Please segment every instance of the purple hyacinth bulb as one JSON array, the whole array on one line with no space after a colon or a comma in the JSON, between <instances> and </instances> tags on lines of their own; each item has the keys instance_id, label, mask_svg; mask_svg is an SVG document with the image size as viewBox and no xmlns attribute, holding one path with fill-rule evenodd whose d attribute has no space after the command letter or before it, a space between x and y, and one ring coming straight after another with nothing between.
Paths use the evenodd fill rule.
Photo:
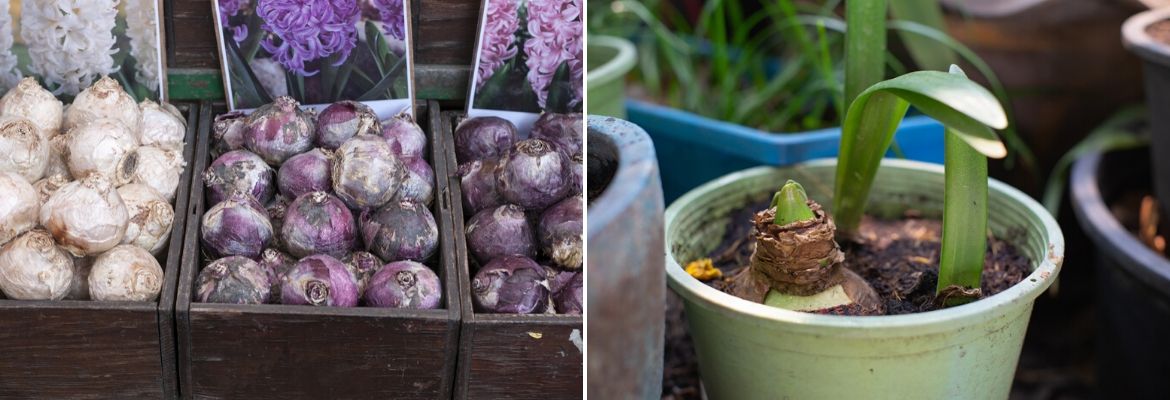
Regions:
<instances>
[{"instance_id":1,"label":"purple hyacinth bulb","mask_svg":"<svg viewBox=\"0 0 1170 400\"><path fill-rule=\"evenodd\" d=\"M555 149L555 145L540 139L528 139L517 143L503 156L497 169L497 190L506 202L519 205L528 210L541 210L564 198L570 191L572 175L569 158Z\"/></svg>"},{"instance_id":2,"label":"purple hyacinth bulb","mask_svg":"<svg viewBox=\"0 0 1170 400\"><path fill-rule=\"evenodd\" d=\"M546 273L549 283L550 293L556 294L570 282L579 272L573 271L564 271L548 266L542 265Z\"/></svg>"},{"instance_id":3,"label":"purple hyacinth bulb","mask_svg":"<svg viewBox=\"0 0 1170 400\"><path fill-rule=\"evenodd\" d=\"M538 225L537 236L544 254L552 260L560 269L577 270L582 267L583 249L583 230L584 200L580 195L567 198L548 208L542 214Z\"/></svg>"},{"instance_id":4,"label":"purple hyacinth bulb","mask_svg":"<svg viewBox=\"0 0 1170 400\"><path fill-rule=\"evenodd\" d=\"M324 149L313 149L313 150L293 156L283 163L277 171L277 185L282 195L287 198L294 199L306 193L317 191L327 191L332 189L331 165L332 161L332 152Z\"/></svg>"},{"instance_id":5,"label":"purple hyacinth bulb","mask_svg":"<svg viewBox=\"0 0 1170 400\"><path fill-rule=\"evenodd\" d=\"M212 157L216 158L230 151L244 149L244 143L243 133L246 127L247 115L240 111L234 111L221 114L216 116L213 123L213 139L211 149Z\"/></svg>"},{"instance_id":6,"label":"purple hyacinth bulb","mask_svg":"<svg viewBox=\"0 0 1170 400\"><path fill-rule=\"evenodd\" d=\"M481 159L460 165L457 172L461 179L460 186L462 194L462 202L465 213L473 214L485 209L496 207L503 204L502 198L499 194L497 188L496 169L497 159Z\"/></svg>"},{"instance_id":7,"label":"purple hyacinth bulb","mask_svg":"<svg viewBox=\"0 0 1170 400\"><path fill-rule=\"evenodd\" d=\"M429 164L423 158L415 158L406 162L407 175L394 199L397 201L410 201L430 206L432 202L435 178L434 173Z\"/></svg>"},{"instance_id":8,"label":"purple hyacinth bulb","mask_svg":"<svg viewBox=\"0 0 1170 400\"><path fill-rule=\"evenodd\" d=\"M317 116L316 133L316 144L324 149L335 150L346 141L359 134L376 134L383 130L376 114L372 108L362 103L349 100L343 100L329 105Z\"/></svg>"},{"instance_id":9,"label":"purple hyacinth bulb","mask_svg":"<svg viewBox=\"0 0 1170 400\"><path fill-rule=\"evenodd\" d=\"M584 192L584 170L583 157L582 153L578 152L571 157L569 187L570 185L569 194L572 195L578 195Z\"/></svg>"},{"instance_id":10,"label":"purple hyacinth bulb","mask_svg":"<svg viewBox=\"0 0 1170 400\"><path fill-rule=\"evenodd\" d=\"M505 205L483 210L475 214L468 222L466 229L466 235L467 245L473 256L479 261L481 265L501 256L516 255L528 257L533 257L536 252L532 229L523 209L514 205Z\"/></svg>"},{"instance_id":11,"label":"purple hyacinth bulb","mask_svg":"<svg viewBox=\"0 0 1170 400\"><path fill-rule=\"evenodd\" d=\"M282 304L323 306L352 307L357 305L359 297L357 284L342 262L327 255L314 255L302 259L293 266L285 277L281 290Z\"/></svg>"},{"instance_id":12,"label":"purple hyacinth bulb","mask_svg":"<svg viewBox=\"0 0 1170 400\"><path fill-rule=\"evenodd\" d=\"M242 192L235 192L232 196L217 204L204 214L201 227L201 238L203 245L212 256L223 257L238 255L254 259L270 244L273 236L273 229L264 208L249 195Z\"/></svg>"},{"instance_id":13,"label":"purple hyacinth bulb","mask_svg":"<svg viewBox=\"0 0 1170 400\"><path fill-rule=\"evenodd\" d=\"M261 304L269 300L271 287L265 273L256 262L248 258L240 256L231 256L214 261L202 269L197 277L196 288L196 297L200 302L211 303L246 304Z\"/></svg>"},{"instance_id":14,"label":"purple hyacinth bulb","mask_svg":"<svg viewBox=\"0 0 1170 400\"><path fill-rule=\"evenodd\" d=\"M557 314L574 315L581 315L583 311L583 307L582 303L583 297L583 274L579 273L574 275L567 284L554 294L553 299Z\"/></svg>"},{"instance_id":15,"label":"purple hyacinth bulb","mask_svg":"<svg viewBox=\"0 0 1170 400\"><path fill-rule=\"evenodd\" d=\"M269 216L269 220L275 233L281 233L288 206L292 201L282 195L277 195L265 205L265 209ZM272 247L283 249L285 246L280 234L275 234L273 240Z\"/></svg>"},{"instance_id":16,"label":"purple hyacinth bulb","mask_svg":"<svg viewBox=\"0 0 1170 400\"><path fill-rule=\"evenodd\" d=\"M314 137L313 121L311 115L301 110L296 100L286 96L280 96L271 103L260 107L249 115L244 133L244 144L246 148L259 156L272 166L278 167L292 156L305 152L312 148Z\"/></svg>"},{"instance_id":17,"label":"purple hyacinth bulb","mask_svg":"<svg viewBox=\"0 0 1170 400\"><path fill-rule=\"evenodd\" d=\"M292 267L298 260L274 248L268 248L262 253L258 264L265 274L268 280L270 288L270 294L268 302L276 304L280 303L280 291L284 278Z\"/></svg>"},{"instance_id":18,"label":"purple hyacinth bulb","mask_svg":"<svg viewBox=\"0 0 1170 400\"><path fill-rule=\"evenodd\" d=\"M370 278L379 270L384 266L383 261L373 254L365 251L355 251L342 260L348 270L358 283L359 289L359 293L364 293Z\"/></svg>"},{"instance_id":19,"label":"purple hyacinth bulb","mask_svg":"<svg viewBox=\"0 0 1170 400\"><path fill-rule=\"evenodd\" d=\"M425 265L412 261L399 261L384 265L371 279L363 297L364 304L374 307L381 307L419 309L437 309L440 305L442 294L439 277Z\"/></svg>"},{"instance_id":20,"label":"purple hyacinth bulb","mask_svg":"<svg viewBox=\"0 0 1170 400\"><path fill-rule=\"evenodd\" d=\"M265 203L271 200L275 191L275 171L257 155L245 150L236 150L228 152L213 160L204 173L203 179L207 192L207 200L213 205L222 201L236 191L242 191L250 195L259 201Z\"/></svg>"},{"instance_id":21,"label":"purple hyacinth bulb","mask_svg":"<svg viewBox=\"0 0 1170 400\"><path fill-rule=\"evenodd\" d=\"M304 257L315 254L327 254L336 258L342 258L355 248L357 233L355 219L350 211L341 200L325 192L318 191L304 194L292 202L287 210L281 231L282 237L290 254L297 257Z\"/></svg>"},{"instance_id":22,"label":"purple hyacinth bulb","mask_svg":"<svg viewBox=\"0 0 1170 400\"><path fill-rule=\"evenodd\" d=\"M583 131L584 126L582 113L563 114L557 113L543 113L534 124L529 138L543 139L555 144L562 153L569 155L580 153L582 149Z\"/></svg>"},{"instance_id":23,"label":"purple hyacinth bulb","mask_svg":"<svg viewBox=\"0 0 1170 400\"><path fill-rule=\"evenodd\" d=\"M454 142L457 161L461 164L481 159L494 158L504 153L518 140L519 135L515 126L510 121L496 117L477 117L462 121L457 127L454 133Z\"/></svg>"},{"instance_id":24,"label":"purple hyacinth bulb","mask_svg":"<svg viewBox=\"0 0 1170 400\"><path fill-rule=\"evenodd\" d=\"M403 159L410 159L423 158L426 147L426 135L422 129L408 112L403 111L390 119L383 121L381 135L390 146L393 153Z\"/></svg>"},{"instance_id":25,"label":"purple hyacinth bulb","mask_svg":"<svg viewBox=\"0 0 1170 400\"><path fill-rule=\"evenodd\" d=\"M496 313L529 314L544 313L549 309L551 301L547 278L542 268L529 258L516 256L505 256L493 260L479 270L472 281L472 296L475 307L479 312Z\"/></svg>"},{"instance_id":26,"label":"purple hyacinth bulb","mask_svg":"<svg viewBox=\"0 0 1170 400\"><path fill-rule=\"evenodd\" d=\"M304 76L312 76L319 72L318 70L306 70L306 64L315 60L322 60L335 55L333 66L340 66L345 62L357 43L356 25L360 18L360 11L356 0L302 0L298 1L278 0L259 0L255 12L263 21L261 28L271 33L261 41L261 46L288 70L294 71Z\"/></svg>"},{"instance_id":27,"label":"purple hyacinth bulb","mask_svg":"<svg viewBox=\"0 0 1170 400\"><path fill-rule=\"evenodd\" d=\"M405 201L389 204L376 211L363 214L361 218L362 237L366 246L366 250L389 262L403 260L410 260L424 262L430 259L437 250L439 237L438 228L432 213L424 206L418 203Z\"/></svg>"},{"instance_id":28,"label":"purple hyacinth bulb","mask_svg":"<svg viewBox=\"0 0 1170 400\"><path fill-rule=\"evenodd\" d=\"M333 192L351 208L364 210L375 209L391 201L395 196L407 174L405 166L392 152L386 141L380 137L369 135L361 135L348 140L335 152L332 168Z\"/></svg>"}]
</instances>

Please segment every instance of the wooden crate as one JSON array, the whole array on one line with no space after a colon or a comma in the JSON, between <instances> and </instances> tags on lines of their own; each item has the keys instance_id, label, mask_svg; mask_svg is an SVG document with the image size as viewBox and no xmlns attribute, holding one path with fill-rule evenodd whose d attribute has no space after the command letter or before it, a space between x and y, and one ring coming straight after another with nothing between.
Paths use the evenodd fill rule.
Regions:
<instances>
[{"instance_id":1,"label":"wooden crate","mask_svg":"<svg viewBox=\"0 0 1170 400\"><path fill-rule=\"evenodd\" d=\"M190 225L186 235L177 301L180 385L181 398L266 399L318 398L323 399L391 398L400 399L449 399L454 378L461 308L455 263L455 249L449 192L446 180L436 178L435 200L431 209L440 228L440 258L433 265L443 284L443 310L412 310L362 307L349 308L278 305L242 305L195 303L193 285L201 266L206 263L200 250L199 227L205 208L202 180L191 180ZM210 113L205 113L200 128L195 170L203 171L209 161ZM428 155L438 177L447 177L445 143L429 132L430 148ZM438 125L439 111L433 102L416 108L422 127L428 132Z\"/></svg>"},{"instance_id":2,"label":"wooden crate","mask_svg":"<svg viewBox=\"0 0 1170 400\"><path fill-rule=\"evenodd\" d=\"M175 398L177 394L177 379L175 359L174 303L180 264L191 171L190 161L181 178L176 196L174 225L167 251L158 259L164 268L164 284L158 302L73 301L36 301L0 300L0 399L40 398L53 399ZM185 160L191 160L194 151L199 110L198 104L175 103L187 117L187 131L183 155Z\"/></svg>"},{"instance_id":3,"label":"wooden crate","mask_svg":"<svg viewBox=\"0 0 1170 400\"><path fill-rule=\"evenodd\" d=\"M456 375L455 396L459 399L562 399L583 398L583 349L584 333L582 316L493 314L475 312L471 298L471 278L464 230L465 216L462 208L460 178L450 173L448 186L451 192L452 224L456 233L456 264L463 316L462 331L460 337L458 370ZM453 127L466 115L462 112L443 112L442 117L442 139L447 142L447 171L456 171L457 165L453 143Z\"/></svg>"}]
</instances>

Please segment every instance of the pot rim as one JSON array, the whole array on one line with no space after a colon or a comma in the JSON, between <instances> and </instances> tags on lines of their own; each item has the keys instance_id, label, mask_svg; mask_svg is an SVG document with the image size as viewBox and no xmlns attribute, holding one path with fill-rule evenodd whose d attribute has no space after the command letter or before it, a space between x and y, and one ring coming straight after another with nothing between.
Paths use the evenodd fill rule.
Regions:
<instances>
[{"instance_id":1,"label":"pot rim","mask_svg":"<svg viewBox=\"0 0 1170 400\"><path fill-rule=\"evenodd\" d=\"M634 45L627 40L620 38L610 36L596 35L590 35L588 46L591 47L595 46L615 48L618 51L614 58L596 68L587 70L587 89L591 89L604 84L610 81L610 77L616 76L620 78L633 67L635 63L636 51Z\"/></svg>"},{"instance_id":2,"label":"pot rim","mask_svg":"<svg viewBox=\"0 0 1170 400\"><path fill-rule=\"evenodd\" d=\"M1170 261L1139 242L1137 238L1118 221L1105 202L1100 192L1097 176L1104 153L1098 151L1086 155L1074 164L1070 179L1070 189L1073 209L1083 229L1093 240L1100 250L1121 260L1117 263L1125 271L1137 277L1146 284L1156 288L1164 293L1170 293Z\"/></svg>"},{"instance_id":3,"label":"pot rim","mask_svg":"<svg viewBox=\"0 0 1170 400\"><path fill-rule=\"evenodd\" d=\"M1170 7L1144 11L1127 18L1122 26L1122 33L1123 43L1127 49L1142 57L1144 61L1156 63L1165 66L1170 66L1170 44L1159 42L1146 32L1146 28L1151 24L1165 20L1170 20Z\"/></svg>"},{"instance_id":4,"label":"pot rim","mask_svg":"<svg viewBox=\"0 0 1170 400\"><path fill-rule=\"evenodd\" d=\"M588 215L587 220L589 238L601 231L614 220L620 217L637 199L643 188L647 186L658 173L655 149L647 133L640 127L630 122L614 117L595 115L588 115L586 136L591 132L596 132L610 141L616 150L617 160L613 177L604 191L591 202L587 201Z\"/></svg>"},{"instance_id":5,"label":"pot rim","mask_svg":"<svg viewBox=\"0 0 1170 400\"><path fill-rule=\"evenodd\" d=\"M770 173L775 167L763 166L736 172L709 182L687 193L665 211L666 253L666 266L669 285L674 291L688 300L721 310L728 317L761 319L771 323L789 324L823 332L827 329L834 329L860 336L872 336L876 330L900 330L921 334L953 329L958 324L964 325L996 317L994 310L1025 302L1031 303L1055 280L1063 261L1065 244L1061 230L1055 220L1039 203L1013 187L994 179L989 179L989 192L1001 195L1021 204L1040 220L1048 243L1046 252L1033 272L1011 288L984 299L955 307L912 314L877 316L843 316L814 314L781 309L745 300L715 289L690 276L674 258L671 249L671 226L684 205L701 195L746 177ZM896 159L883 159L881 168L895 168L919 171L923 173L943 174L943 165ZM836 166L836 158L812 160L794 166Z\"/></svg>"}]
</instances>

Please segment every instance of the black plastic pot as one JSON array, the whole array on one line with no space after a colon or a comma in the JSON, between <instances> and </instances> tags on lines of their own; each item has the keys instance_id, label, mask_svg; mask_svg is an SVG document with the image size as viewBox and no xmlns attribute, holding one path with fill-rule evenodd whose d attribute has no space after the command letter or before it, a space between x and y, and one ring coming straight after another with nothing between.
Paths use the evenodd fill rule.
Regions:
<instances>
[{"instance_id":1,"label":"black plastic pot","mask_svg":"<svg viewBox=\"0 0 1170 400\"><path fill-rule=\"evenodd\" d=\"M1170 399L1170 334L1170 260L1148 248L1116 219L1109 207L1125 192L1149 187L1150 165L1142 150L1108 153L1096 153L1083 157L1075 164L1071 178L1072 204L1081 226L1094 242L1098 251L1097 273L1098 307L1097 368L1100 398L1137 399Z\"/></svg>"},{"instance_id":2,"label":"black plastic pot","mask_svg":"<svg viewBox=\"0 0 1170 400\"><path fill-rule=\"evenodd\" d=\"M1163 111L1170 109L1170 45L1155 38L1147 32L1148 27L1156 23L1170 19L1170 8L1162 8L1142 12L1127 19L1122 28L1123 41L1127 49L1140 57L1143 63L1144 87L1150 119L1150 153L1152 162L1153 186L1155 196L1159 201L1163 215L1170 215L1170 147L1170 114Z\"/></svg>"}]
</instances>

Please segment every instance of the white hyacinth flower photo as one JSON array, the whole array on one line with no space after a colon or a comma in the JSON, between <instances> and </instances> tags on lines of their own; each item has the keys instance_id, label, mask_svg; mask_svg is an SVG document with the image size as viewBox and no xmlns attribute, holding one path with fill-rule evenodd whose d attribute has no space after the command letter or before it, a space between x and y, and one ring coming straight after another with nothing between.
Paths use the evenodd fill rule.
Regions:
<instances>
[{"instance_id":1,"label":"white hyacinth flower photo","mask_svg":"<svg viewBox=\"0 0 1170 400\"><path fill-rule=\"evenodd\" d=\"M29 75L66 102L105 75L119 82L127 92L137 99L165 99L165 77L162 58L161 15L159 0L0 0L0 22L0 92L10 89L23 77Z\"/></svg>"}]
</instances>

